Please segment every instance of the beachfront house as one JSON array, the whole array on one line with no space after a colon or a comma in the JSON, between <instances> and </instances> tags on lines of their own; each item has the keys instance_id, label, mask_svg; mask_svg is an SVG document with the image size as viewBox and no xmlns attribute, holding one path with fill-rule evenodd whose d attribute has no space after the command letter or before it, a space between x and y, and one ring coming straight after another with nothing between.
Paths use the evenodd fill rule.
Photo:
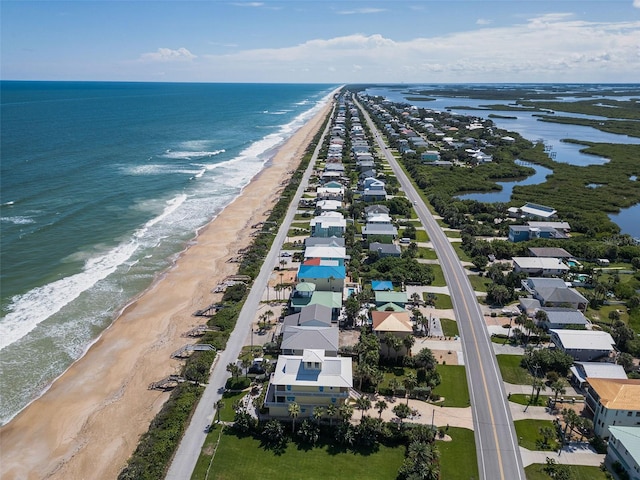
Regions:
<instances>
[{"instance_id":1,"label":"beachfront house","mask_svg":"<svg viewBox=\"0 0 640 480\"><path fill-rule=\"evenodd\" d=\"M326 357L336 357L338 354L339 330L337 326L320 327L312 326L299 326L285 325L282 332L281 351L283 355L302 355L305 349L323 350Z\"/></svg>"},{"instance_id":2,"label":"beachfront house","mask_svg":"<svg viewBox=\"0 0 640 480\"><path fill-rule=\"evenodd\" d=\"M345 247L345 241L344 237L339 237L333 236L331 237L307 237L304 241L305 247L320 246L324 246Z\"/></svg>"},{"instance_id":3,"label":"beachfront house","mask_svg":"<svg viewBox=\"0 0 640 480\"><path fill-rule=\"evenodd\" d=\"M313 218L310 222L311 236L320 237L333 237L331 236L341 237L344 235L346 228L346 221L343 215L338 212L325 212L320 215Z\"/></svg>"},{"instance_id":4,"label":"beachfront house","mask_svg":"<svg viewBox=\"0 0 640 480\"><path fill-rule=\"evenodd\" d=\"M306 246L304 254L304 260L316 258L324 260L332 260L337 261L339 265L344 265L345 260L351 258L346 253L346 248L338 246Z\"/></svg>"},{"instance_id":5,"label":"beachfront house","mask_svg":"<svg viewBox=\"0 0 640 480\"><path fill-rule=\"evenodd\" d=\"M603 379L593 378L589 380L585 404L593 414L594 432L606 441L610 436L609 427L613 426L634 427L640 426L640 380L632 379Z\"/></svg>"},{"instance_id":6,"label":"beachfront house","mask_svg":"<svg viewBox=\"0 0 640 480\"><path fill-rule=\"evenodd\" d=\"M302 307L299 312L285 316L283 320L283 326L322 327L329 327L332 323L332 315L331 308L327 306L318 304L313 304ZM314 288L308 296L310 300L315 289Z\"/></svg>"},{"instance_id":7,"label":"beachfront house","mask_svg":"<svg viewBox=\"0 0 640 480\"><path fill-rule=\"evenodd\" d=\"M297 277L299 282L313 283L316 286L315 291L324 291L339 292L343 289L346 276L345 265L307 265L301 264L298 270Z\"/></svg>"},{"instance_id":8,"label":"beachfront house","mask_svg":"<svg viewBox=\"0 0 640 480\"><path fill-rule=\"evenodd\" d=\"M327 356L323 350L305 349L302 355L280 355L274 372L271 376L265 399L264 405L268 410L271 417L289 418L288 407L295 402L300 406L300 417L311 417L315 407L326 407L332 404L338 407L343 404L349 397L349 392L353 385L352 362L351 358Z\"/></svg>"}]
</instances>

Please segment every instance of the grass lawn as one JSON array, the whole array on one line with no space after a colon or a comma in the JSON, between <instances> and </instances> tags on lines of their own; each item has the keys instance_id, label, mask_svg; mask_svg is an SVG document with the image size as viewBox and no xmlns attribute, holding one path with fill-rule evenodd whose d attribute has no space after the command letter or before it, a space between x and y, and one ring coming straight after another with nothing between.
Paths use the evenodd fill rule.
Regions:
<instances>
[{"instance_id":1,"label":"grass lawn","mask_svg":"<svg viewBox=\"0 0 640 480\"><path fill-rule=\"evenodd\" d=\"M437 404L449 407L466 407L470 405L470 400L466 377L465 367L462 365L446 365L438 364L436 367L442 378L442 382L434 389L434 393L444 397L444 401Z\"/></svg>"},{"instance_id":2,"label":"grass lawn","mask_svg":"<svg viewBox=\"0 0 640 480\"><path fill-rule=\"evenodd\" d=\"M571 478L583 480L607 480L609 477L599 467L591 466L587 466L569 465L569 471L573 474ZM545 465L541 464L533 464L525 467L525 472L527 480L548 480L552 478L543 471Z\"/></svg>"},{"instance_id":3,"label":"grass lawn","mask_svg":"<svg viewBox=\"0 0 640 480\"><path fill-rule=\"evenodd\" d=\"M443 233L449 238L461 238L461 232L457 230L451 231L453 230L447 230Z\"/></svg>"},{"instance_id":4,"label":"grass lawn","mask_svg":"<svg viewBox=\"0 0 640 480\"><path fill-rule=\"evenodd\" d=\"M436 297L435 308L438 309L449 309L453 308L451 298L449 295L440 294L436 294L437 298Z\"/></svg>"},{"instance_id":5,"label":"grass lawn","mask_svg":"<svg viewBox=\"0 0 640 480\"><path fill-rule=\"evenodd\" d=\"M458 326L456 321L450 319L442 318L440 320L443 330L444 335L448 337L459 336L459 331Z\"/></svg>"},{"instance_id":6,"label":"grass lawn","mask_svg":"<svg viewBox=\"0 0 640 480\"><path fill-rule=\"evenodd\" d=\"M223 399L224 405L220 412L220 420L224 422L225 421L233 421L235 416L235 412L233 408L233 405L236 400L239 400L244 397L248 392L225 392L223 395ZM213 419L217 420L217 412Z\"/></svg>"},{"instance_id":7,"label":"grass lawn","mask_svg":"<svg viewBox=\"0 0 640 480\"><path fill-rule=\"evenodd\" d=\"M404 458L405 446L391 447L380 445L376 451L357 452L349 451L327 444L308 449L300 448L291 441L282 454L276 454L272 451L261 449L260 441L249 436L240 438L232 433L223 432L208 477L206 473L220 431L216 428L208 437L193 475L192 480L214 479L221 480L259 480L298 480L302 477L306 480L316 480L354 478L363 478L363 472L366 472L366 478L384 480L396 477L399 468Z\"/></svg>"},{"instance_id":8,"label":"grass lawn","mask_svg":"<svg viewBox=\"0 0 640 480\"><path fill-rule=\"evenodd\" d=\"M446 283L442 269L440 265L435 264L430 266L434 275L434 280L431 284L431 286L446 286Z\"/></svg>"},{"instance_id":9,"label":"grass lawn","mask_svg":"<svg viewBox=\"0 0 640 480\"><path fill-rule=\"evenodd\" d=\"M441 478L445 480L466 480L479 478L477 466L477 459L474 436L474 432L472 430L456 427L450 427L447 433L453 440L449 442L436 442L437 447L440 452Z\"/></svg>"},{"instance_id":10,"label":"grass lawn","mask_svg":"<svg viewBox=\"0 0 640 480\"><path fill-rule=\"evenodd\" d=\"M531 395L525 394L511 394L508 401L522 405L528 405L531 397ZM551 396L545 395L540 395L537 402L530 405L533 406L546 406L549 397Z\"/></svg>"},{"instance_id":11,"label":"grass lawn","mask_svg":"<svg viewBox=\"0 0 640 480\"><path fill-rule=\"evenodd\" d=\"M471 259L462 248L462 243L460 242L454 242L456 243L452 243L452 245L458 257L461 261L469 262L473 261Z\"/></svg>"},{"instance_id":12,"label":"grass lawn","mask_svg":"<svg viewBox=\"0 0 640 480\"><path fill-rule=\"evenodd\" d=\"M416 236L415 241L418 242L429 242L429 238L427 233L423 230L416 230Z\"/></svg>"},{"instance_id":13,"label":"grass lawn","mask_svg":"<svg viewBox=\"0 0 640 480\"><path fill-rule=\"evenodd\" d=\"M504 381L512 384L529 385L531 384L531 377L528 371L524 368L520 366L520 363L522 356L518 355L506 355L502 354L496 356L502 377Z\"/></svg>"},{"instance_id":14,"label":"grass lawn","mask_svg":"<svg viewBox=\"0 0 640 480\"><path fill-rule=\"evenodd\" d=\"M535 442L538 440L542 440L543 438L539 430L543 427L548 427L555 428L551 420L544 420L526 419L524 420L518 420L514 422L515 429L519 441L519 445L530 450L534 451L539 449ZM558 448L557 442L554 438L549 441L550 447L549 451L552 452Z\"/></svg>"},{"instance_id":15,"label":"grass lawn","mask_svg":"<svg viewBox=\"0 0 640 480\"><path fill-rule=\"evenodd\" d=\"M481 277L478 275L468 275L469 280L474 290L480 292L487 292L487 288L492 282L490 279L483 276Z\"/></svg>"},{"instance_id":16,"label":"grass lawn","mask_svg":"<svg viewBox=\"0 0 640 480\"><path fill-rule=\"evenodd\" d=\"M423 247L418 247L417 256L418 259L426 259L435 260L437 259L437 255L435 250L429 248Z\"/></svg>"}]
</instances>

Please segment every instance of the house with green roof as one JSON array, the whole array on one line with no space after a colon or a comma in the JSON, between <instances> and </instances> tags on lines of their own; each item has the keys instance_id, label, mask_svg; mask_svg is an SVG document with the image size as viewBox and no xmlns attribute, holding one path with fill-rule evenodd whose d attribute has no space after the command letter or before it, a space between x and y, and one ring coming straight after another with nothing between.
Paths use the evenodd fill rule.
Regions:
<instances>
[{"instance_id":1,"label":"house with green roof","mask_svg":"<svg viewBox=\"0 0 640 480\"><path fill-rule=\"evenodd\" d=\"M640 480L640 427L609 426L610 438L607 447L607 454L605 458L605 464L610 465L618 462L629 476L630 480Z\"/></svg>"},{"instance_id":2,"label":"house with green roof","mask_svg":"<svg viewBox=\"0 0 640 480\"><path fill-rule=\"evenodd\" d=\"M403 308L403 310L408 302L408 297L406 292L388 291L375 291L375 303L377 308L388 303L393 303Z\"/></svg>"}]
</instances>

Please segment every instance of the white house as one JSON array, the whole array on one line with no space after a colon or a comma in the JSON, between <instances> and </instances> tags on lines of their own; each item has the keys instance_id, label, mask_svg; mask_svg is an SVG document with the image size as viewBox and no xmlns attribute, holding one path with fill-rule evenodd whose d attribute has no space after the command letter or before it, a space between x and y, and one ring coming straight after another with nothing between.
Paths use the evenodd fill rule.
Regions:
<instances>
[{"instance_id":1,"label":"white house","mask_svg":"<svg viewBox=\"0 0 640 480\"><path fill-rule=\"evenodd\" d=\"M561 276L569 272L570 268L558 258L540 257L513 257L514 270L516 273L521 272L538 276Z\"/></svg>"},{"instance_id":2,"label":"white house","mask_svg":"<svg viewBox=\"0 0 640 480\"><path fill-rule=\"evenodd\" d=\"M338 212L326 212L318 216L317 216L310 221L311 232L311 236L322 237L331 237L333 236L340 237L344 235L346 228L346 221L343 215Z\"/></svg>"},{"instance_id":3,"label":"white house","mask_svg":"<svg viewBox=\"0 0 640 480\"><path fill-rule=\"evenodd\" d=\"M269 409L269 415L274 416L288 417L288 408L291 403L297 403L300 407L300 417L311 417L314 408L318 406L325 407L331 404L338 406L342 405L349 396L349 392L353 385L352 363L351 358L325 356L324 350L305 349L302 355L280 355L266 393L264 406Z\"/></svg>"},{"instance_id":4,"label":"white house","mask_svg":"<svg viewBox=\"0 0 640 480\"><path fill-rule=\"evenodd\" d=\"M589 386L585 400L588 407L593 413L594 430L596 434L606 440L610 437L609 426L640 426L640 380L630 379L600 379L594 378L589 380Z\"/></svg>"},{"instance_id":5,"label":"white house","mask_svg":"<svg viewBox=\"0 0 640 480\"><path fill-rule=\"evenodd\" d=\"M609 333L601 331L583 330L570 330L550 329L550 339L559 349L571 356L577 361L593 361L604 358L609 358L614 352L614 348L615 342Z\"/></svg>"}]
</instances>

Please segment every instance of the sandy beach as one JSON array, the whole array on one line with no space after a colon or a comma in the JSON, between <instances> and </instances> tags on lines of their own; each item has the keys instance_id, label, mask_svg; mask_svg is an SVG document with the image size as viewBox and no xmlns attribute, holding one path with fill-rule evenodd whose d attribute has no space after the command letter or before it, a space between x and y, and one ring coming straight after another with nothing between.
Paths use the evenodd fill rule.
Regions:
<instances>
[{"instance_id":1,"label":"sandy beach","mask_svg":"<svg viewBox=\"0 0 640 480\"><path fill-rule=\"evenodd\" d=\"M270 163L217 218L201 231L197 238L169 271L125 310L86 353L59 378L42 397L36 400L0 430L0 478L5 479L115 479L169 394L148 389L148 384L180 370L182 362L170 358L170 354L188 342L181 334L203 322L192 313L210 304L217 298L211 291L223 278L236 272L238 264L226 262L251 242L251 226L265 219L265 214L278 199L279 185L299 163L307 146L320 127L330 108L330 101L317 115L300 129L276 154Z\"/></svg>"}]
</instances>

